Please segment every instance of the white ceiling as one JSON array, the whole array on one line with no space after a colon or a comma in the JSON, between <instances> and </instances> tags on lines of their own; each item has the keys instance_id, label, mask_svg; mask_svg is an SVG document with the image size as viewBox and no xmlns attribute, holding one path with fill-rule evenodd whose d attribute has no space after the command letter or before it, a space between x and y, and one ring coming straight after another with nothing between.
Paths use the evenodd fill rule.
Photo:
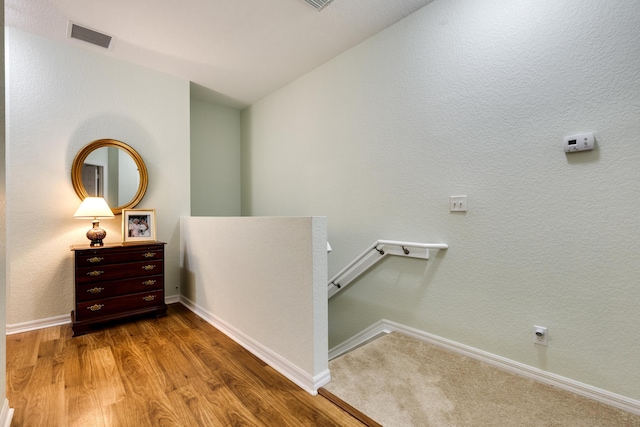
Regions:
<instances>
[{"instance_id":1,"label":"white ceiling","mask_svg":"<svg viewBox=\"0 0 640 427\"><path fill-rule=\"evenodd\" d=\"M426 5L433 0L335 0L319 12L302 0L5 0L5 24L48 38L82 47L112 57L155 69L193 82L201 95L206 92L210 100L235 108L249 105ZM69 20L115 37L112 49L108 50L66 37Z\"/></svg>"}]
</instances>

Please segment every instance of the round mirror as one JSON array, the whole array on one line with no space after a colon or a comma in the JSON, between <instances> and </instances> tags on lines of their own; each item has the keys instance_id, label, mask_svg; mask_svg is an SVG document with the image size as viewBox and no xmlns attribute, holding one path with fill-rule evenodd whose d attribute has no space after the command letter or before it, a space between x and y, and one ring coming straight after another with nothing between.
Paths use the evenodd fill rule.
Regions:
<instances>
[{"instance_id":1,"label":"round mirror","mask_svg":"<svg viewBox=\"0 0 640 427\"><path fill-rule=\"evenodd\" d=\"M90 143L81 149L74 159L71 172L72 182L74 189L81 200L89 196L104 197L115 215L120 214L122 210L135 207L143 198L147 188L148 179L146 167L140 155L132 148L123 142L111 139L102 139Z\"/></svg>"}]
</instances>

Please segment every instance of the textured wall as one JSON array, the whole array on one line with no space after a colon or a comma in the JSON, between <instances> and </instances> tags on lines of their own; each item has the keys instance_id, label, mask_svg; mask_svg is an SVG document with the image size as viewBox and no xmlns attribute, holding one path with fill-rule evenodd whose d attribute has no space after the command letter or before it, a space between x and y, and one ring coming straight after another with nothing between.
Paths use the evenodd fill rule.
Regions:
<instances>
[{"instance_id":1,"label":"textured wall","mask_svg":"<svg viewBox=\"0 0 640 427\"><path fill-rule=\"evenodd\" d=\"M191 122L191 214L195 216L237 216L241 214L240 197L241 176L240 171L240 111L216 105L192 97L190 114Z\"/></svg>"},{"instance_id":2,"label":"textured wall","mask_svg":"<svg viewBox=\"0 0 640 427\"><path fill-rule=\"evenodd\" d=\"M6 257L7 253L6 240L6 141L6 134L5 117L6 113L5 102L5 37L4 32L0 35L1 44L0 53L0 92L2 95L2 101L0 101L0 326L0 334L4 336L6 329L6 315L7 273ZM0 400L4 400L6 396L6 368L0 369ZM6 366L6 340L2 340L0 344L0 366ZM1 0L2 8L0 12L0 21L4 28L4 0Z\"/></svg>"},{"instance_id":3,"label":"textured wall","mask_svg":"<svg viewBox=\"0 0 640 427\"><path fill-rule=\"evenodd\" d=\"M636 399L640 399L640 298L639 273L640 241L634 237L639 228L640 136L640 3L634 0L590 0L557 2L550 0L439 0L243 111L243 215L327 215L332 252L329 256L330 277L377 239L448 243L450 247L429 261L389 259L330 301L330 345L334 346L382 317ZM585 130L596 133L596 151L566 155L561 148L562 137ZM469 210L466 214L448 212L449 195L468 194ZM549 327L549 347L532 344L533 324Z\"/></svg>"},{"instance_id":4,"label":"textured wall","mask_svg":"<svg viewBox=\"0 0 640 427\"><path fill-rule=\"evenodd\" d=\"M111 138L123 141L136 149L144 160L149 173L149 187L138 208L156 209L158 239L168 243L166 251L166 290L169 295L179 293L179 216L189 214L189 82L111 59L86 50L61 44L10 28L7 43L8 80L7 149L7 244L9 273L7 323L11 324L69 314L73 306L73 263L69 245L88 243L85 234L92 224L88 222L71 218L80 203L71 185L70 170L75 154L86 144L96 139ZM101 220L101 225L108 233L106 241L121 241L121 219L118 215L114 220Z\"/></svg>"},{"instance_id":5,"label":"textured wall","mask_svg":"<svg viewBox=\"0 0 640 427\"><path fill-rule=\"evenodd\" d=\"M183 269L184 276L182 294L206 312L232 327L314 378L328 370L327 325L327 288L326 218L243 218L191 217L182 219L182 237L184 244Z\"/></svg>"}]
</instances>

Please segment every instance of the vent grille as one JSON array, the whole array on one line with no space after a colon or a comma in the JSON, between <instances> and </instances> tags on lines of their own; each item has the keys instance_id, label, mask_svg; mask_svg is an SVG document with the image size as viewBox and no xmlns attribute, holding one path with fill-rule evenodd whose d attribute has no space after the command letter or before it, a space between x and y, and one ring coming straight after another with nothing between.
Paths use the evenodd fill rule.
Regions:
<instances>
[{"instance_id":1,"label":"vent grille","mask_svg":"<svg viewBox=\"0 0 640 427\"><path fill-rule=\"evenodd\" d=\"M71 22L70 21L70 26L69 37L76 39L102 47L108 49L110 49L113 37L90 29Z\"/></svg>"},{"instance_id":2,"label":"vent grille","mask_svg":"<svg viewBox=\"0 0 640 427\"><path fill-rule=\"evenodd\" d=\"M304 0L306 3L312 6L319 11L332 1L333 0Z\"/></svg>"}]
</instances>

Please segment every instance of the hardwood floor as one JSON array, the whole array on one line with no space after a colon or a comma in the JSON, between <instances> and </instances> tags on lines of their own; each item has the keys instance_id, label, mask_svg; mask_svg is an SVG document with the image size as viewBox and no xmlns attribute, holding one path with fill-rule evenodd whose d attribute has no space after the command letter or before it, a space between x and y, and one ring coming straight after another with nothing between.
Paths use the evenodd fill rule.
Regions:
<instances>
[{"instance_id":1,"label":"hardwood floor","mask_svg":"<svg viewBox=\"0 0 640 427\"><path fill-rule=\"evenodd\" d=\"M118 426L349 426L360 427L364 425L321 395L311 396L241 347L225 335L179 304L169 305L168 317L156 319L146 319L114 325L73 339L70 325L66 325L7 336L7 397L14 410L13 427L53 426L113 427Z\"/></svg>"}]
</instances>

